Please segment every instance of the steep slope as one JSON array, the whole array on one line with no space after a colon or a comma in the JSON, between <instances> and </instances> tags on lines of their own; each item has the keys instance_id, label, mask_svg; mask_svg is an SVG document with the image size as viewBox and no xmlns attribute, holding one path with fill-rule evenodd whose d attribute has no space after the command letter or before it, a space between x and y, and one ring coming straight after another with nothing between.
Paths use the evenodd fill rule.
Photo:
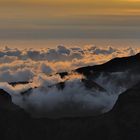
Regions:
<instances>
[{"instance_id":1,"label":"steep slope","mask_svg":"<svg viewBox=\"0 0 140 140\"><path fill-rule=\"evenodd\" d=\"M120 58L115 58L106 63L102 64L103 65L99 65L84 67L80 68L75 70L76 72L84 74L86 76L90 76L92 73L97 74L95 73L108 72L121 72L130 70L132 71L139 72L140 68L140 53L137 54L133 56L126 57Z\"/></svg>"},{"instance_id":2,"label":"steep slope","mask_svg":"<svg viewBox=\"0 0 140 140\"><path fill-rule=\"evenodd\" d=\"M89 139L91 138L97 140L103 140L101 139L108 140L123 140L125 139L130 140L134 139L135 140L139 140L140 138L139 129L140 131L140 119L139 121L140 115L140 83L137 84L137 85L132 88L121 94L118 100L113 109L109 112L100 116L83 118L73 118L69 119L69 118L58 119L54 120L45 118L43 119L38 119L32 118L26 113L21 109L16 107L16 109L12 110L10 108L15 108L15 105L11 103L10 104L9 109L0 109L0 128L1 136L6 140L12 139L17 140L22 139L20 140L29 139L65 139ZM2 92L2 95L0 96L0 100L3 100L3 95L5 96ZM11 102L8 96L7 101L7 102ZM7 97L8 93L5 92L5 93Z\"/></svg>"}]
</instances>

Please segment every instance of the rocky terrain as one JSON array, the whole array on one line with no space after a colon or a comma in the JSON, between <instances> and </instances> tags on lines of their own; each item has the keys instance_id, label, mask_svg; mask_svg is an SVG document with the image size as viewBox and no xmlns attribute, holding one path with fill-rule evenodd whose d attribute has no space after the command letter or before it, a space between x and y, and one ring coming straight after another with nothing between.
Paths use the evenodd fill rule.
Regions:
<instances>
[{"instance_id":1,"label":"rocky terrain","mask_svg":"<svg viewBox=\"0 0 140 140\"><path fill-rule=\"evenodd\" d=\"M140 133L139 135L140 127L140 81L137 79L125 92L121 93L117 101L112 110L104 114L98 116L90 117L82 117L66 118L54 119L42 118L36 119L38 118L33 118L21 108L14 104L12 102L10 94L2 89L0 91L0 132L2 140L7 140L11 139L18 140L44 139L48 140L59 139L86 139L103 140L101 139L108 140L140 140ZM112 72L129 71L129 75L135 73L139 74L140 66L140 54L130 57L122 58L117 58L110 61L105 64L97 66L88 67L82 68L75 70L87 76L88 81L83 81L87 87L87 88L91 88L92 84L89 84L90 83L91 74L99 75L100 72L108 73L109 74ZM106 90L101 87L93 82L93 85L102 90ZM62 89L64 83L61 83L60 86ZM125 80L125 81L132 82L127 80Z\"/></svg>"}]
</instances>

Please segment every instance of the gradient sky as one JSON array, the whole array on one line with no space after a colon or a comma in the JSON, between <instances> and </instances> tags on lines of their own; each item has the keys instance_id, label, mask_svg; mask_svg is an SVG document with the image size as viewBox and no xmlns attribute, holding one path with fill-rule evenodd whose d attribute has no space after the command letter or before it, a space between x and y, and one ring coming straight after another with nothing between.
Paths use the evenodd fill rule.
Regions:
<instances>
[{"instance_id":1,"label":"gradient sky","mask_svg":"<svg viewBox=\"0 0 140 140\"><path fill-rule=\"evenodd\" d=\"M140 0L0 0L0 39L34 39L43 39L52 38L56 39L69 38L96 38L100 39L105 38L113 38L140 39Z\"/></svg>"}]
</instances>

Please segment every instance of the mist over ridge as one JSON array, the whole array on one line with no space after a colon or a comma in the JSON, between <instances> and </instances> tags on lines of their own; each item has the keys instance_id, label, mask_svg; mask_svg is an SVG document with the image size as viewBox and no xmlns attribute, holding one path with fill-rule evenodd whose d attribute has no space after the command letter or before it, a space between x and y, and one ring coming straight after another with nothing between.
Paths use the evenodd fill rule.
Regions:
<instances>
[{"instance_id":1,"label":"mist over ridge","mask_svg":"<svg viewBox=\"0 0 140 140\"><path fill-rule=\"evenodd\" d=\"M116 101L120 93L124 91L135 84L140 79L140 75L126 71L121 72L121 71L109 73L101 73L96 79L94 75L91 71L91 78L84 82L83 79L86 79L85 75L71 71L81 67L97 65L102 64L114 58L119 57L123 57L135 55L139 52L140 48L131 48L97 47L94 45L88 45L83 48L78 47L74 47L70 48L60 45L55 48L49 49L51 48L36 49L32 48L24 49L12 48L6 47L0 50L0 88L8 92L12 97L13 102L23 108L28 112L34 116L41 117L63 117L86 116L92 116L100 114L108 111L112 108ZM9 84L14 82L28 82L24 84L20 84L13 86ZM67 72L69 73L66 77L62 77L58 74L62 72Z\"/></svg>"}]
</instances>

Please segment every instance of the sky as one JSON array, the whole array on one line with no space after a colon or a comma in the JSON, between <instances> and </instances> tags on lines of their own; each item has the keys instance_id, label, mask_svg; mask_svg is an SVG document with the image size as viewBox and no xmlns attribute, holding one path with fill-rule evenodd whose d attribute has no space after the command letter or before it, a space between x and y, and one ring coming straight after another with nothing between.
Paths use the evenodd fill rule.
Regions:
<instances>
[{"instance_id":1,"label":"sky","mask_svg":"<svg viewBox=\"0 0 140 140\"><path fill-rule=\"evenodd\" d=\"M140 39L140 0L0 0L0 40L28 40L53 39L73 38L90 39L94 38L101 39L121 39L119 38L128 39Z\"/></svg>"}]
</instances>

